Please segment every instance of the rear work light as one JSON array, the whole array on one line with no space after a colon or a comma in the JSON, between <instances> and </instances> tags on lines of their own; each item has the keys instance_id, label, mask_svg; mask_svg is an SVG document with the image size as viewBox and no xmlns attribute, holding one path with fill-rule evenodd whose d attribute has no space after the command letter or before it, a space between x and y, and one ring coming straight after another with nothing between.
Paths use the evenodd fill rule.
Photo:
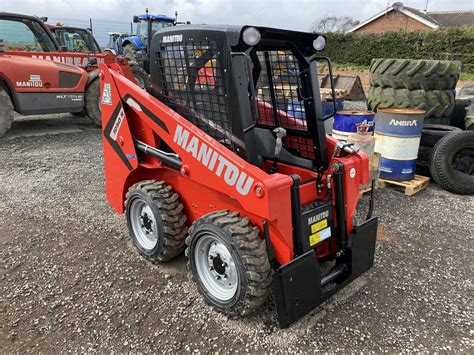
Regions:
<instances>
[{"instance_id":1,"label":"rear work light","mask_svg":"<svg viewBox=\"0 0 474 355\"><path fill-rule=\"evenodd\" d=\"M313 46L316 51L321 51L325 48L326 44L326 40L325 37L320 35L313 41Z\"/></svg>"},{"instance_id":2,"label":"rear work light","mask_svg":"<svg viewBox=\"0 0 474 355\"><path fill-rule=\"evenodd\" d=\"M257 45L260 41L261 39L261 35L259 30L254 27L248 27L243 31L242 38L245 44L249 46L253 46Z\"/></svg>"}]
</instances>

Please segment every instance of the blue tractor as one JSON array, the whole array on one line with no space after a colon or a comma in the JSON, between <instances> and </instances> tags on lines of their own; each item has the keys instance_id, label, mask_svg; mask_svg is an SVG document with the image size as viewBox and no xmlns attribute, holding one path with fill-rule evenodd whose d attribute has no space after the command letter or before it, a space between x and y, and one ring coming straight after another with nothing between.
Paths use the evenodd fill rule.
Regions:
<instances>
[{"instance_id":1,"label":"blue tractor","mask_svg":"<svg viewBox=\"0 0 474 355\"><path fill-rule=\"evenodd\" d=\"M123 41L129 38L134 35L128 32L110 32L108 33L109 37L109 41L107 47L103 50L119 55L123 55Z\"/></svg>"},{"instance_id":2,"label":"blue tractor","mask_svg":"<svg viewBox=\"0 0 474 355\"><path fill-rule=\"evenodd\" d=\"M128 61L137 63L144 68L147 73L149 73L149 61L147 53L152 37L158 30L176 25L177 23L176 18L169 17L164 15L150 15L147 8L146 10L146 14L135 16L133 18L133 22L137 24L136 33L124 38L122 35L121 52L120 50L120 46L117 46L119 50Z\"/></svg>"}]
</instances>

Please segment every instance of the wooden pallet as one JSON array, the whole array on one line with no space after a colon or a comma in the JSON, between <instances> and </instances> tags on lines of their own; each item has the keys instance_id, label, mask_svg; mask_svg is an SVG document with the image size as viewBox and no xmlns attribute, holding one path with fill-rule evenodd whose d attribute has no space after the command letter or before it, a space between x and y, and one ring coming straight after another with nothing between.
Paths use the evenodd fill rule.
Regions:
<instances>
[{"instance_id":1,"label":"wooden pallet","mask_svg":"<svg viewBox=\"0 0 474 355\"><path fill-rule=\"evenodd\" d=\"M359 192L359 198L360 198L366 193L370 193L372 189L371 189L370 185L369 187L365 187L360 189ZM375 186L376 191L378 187L377 185L376 185Z\"/></svg>"},{"instance_id":2,"label":"wooden pallet","mask_svg":"<svg viewBox=\"0 0 474 355\"><path fill-rule=\"evenodd\" d=\"M424 190L429 184L431 178L419 175L415 175L414 179L406 181L396 181L383 179L379 179L379 184L378 182L380 188L386 187L388 185L393 185L398 186L404 188L404 192L406 196L411 196L418 192Z\"/></svg>"}]
</instances>

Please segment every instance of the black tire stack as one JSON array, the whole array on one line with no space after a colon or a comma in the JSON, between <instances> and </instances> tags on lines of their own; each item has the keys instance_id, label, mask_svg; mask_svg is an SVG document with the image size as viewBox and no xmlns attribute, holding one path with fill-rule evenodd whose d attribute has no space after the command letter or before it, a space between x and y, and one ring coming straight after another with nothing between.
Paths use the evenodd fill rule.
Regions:
<instances>
[{"instance_id":1,"label":"black tire stack","mask_svg":"<svg viewBox=\"0 0 474 355\"><path fill-rule=\"evenodd\" d=\"M434 60L386 59L373 59L370 68L370 86L368 94L368 108L375 111L379 108L397 107L402 108L416 108L425 110L427 114L425 118L425 123L448 124L455 105L455 89L461 70L461 61Z\"/></svg>"},{"instance_id":2,"label":"black tire stack","mask_svg":"<svg viewBox=\"0 0 474 355\"><path fill-rule=\"evenodd\" d=\"M461 129L452 126L436 124L424 124L418 153L417 164L417 168L416 173L425 176L432 177L430 170L431 160L431 155L433 148L437 143L441 139L446 136L452 133L461 131Z\"/></svg>"},{"instance_id":3,"label":"black tire stack","mask_svg":"<svg viewBox=\"0 0 474 355\"><path fill-rule=\"evenodd\" d=\"M418 153L417 166L417 174L431 177L441 188L454 193L471 195L474 194L474 131L463 131L459 128L445 125L425 124Z\"/></svg>"},{"instance_id":4,"label":"black tire stack","mask_svg":"<svg viewBox=\"0 0 474 355\"><path fill-rule=\"evenodd\" d=\"M474 195L474 131L461 131L448 134L439 140L432 149L430 157L430 169L431 175L438 185L444 189L453 193L467 195Z\"/></svg>"}]
</instances>

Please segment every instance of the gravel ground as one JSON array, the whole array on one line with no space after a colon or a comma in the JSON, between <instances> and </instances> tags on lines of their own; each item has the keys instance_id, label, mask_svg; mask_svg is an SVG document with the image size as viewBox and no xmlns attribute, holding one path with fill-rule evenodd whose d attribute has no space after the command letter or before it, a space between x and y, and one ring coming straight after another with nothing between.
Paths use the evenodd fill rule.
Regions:
<instances>
[{"instance_id":1,"label":"gravel ground","mask_svg":"<svg viewBox=\"0 0 474 355\"><path fill-rule=\"evenodd\" d=\"M74 126L79 129L53 135L29 135L13 134L0 141L1 180L0 195L0 305L1 327L0 348L2 352L112 351L116 352L185 351L391 351L474 351L472 270L474 198L446 193L434 185L410 198L390 188L377 191L376 213L381 220L374 268L287 330L278 330L274 305L270 301L253 316L239 319L229 319L205 305L197 293L186 270L184 255L158 268L143 260L132 248L123 216L116 215L105 201L100 132L65 114L43 124ZM26 120L22 127L30 127L32 122L38 122ZM360 207L367 208L367 196Z\"/></svg>"}]
</instances>

